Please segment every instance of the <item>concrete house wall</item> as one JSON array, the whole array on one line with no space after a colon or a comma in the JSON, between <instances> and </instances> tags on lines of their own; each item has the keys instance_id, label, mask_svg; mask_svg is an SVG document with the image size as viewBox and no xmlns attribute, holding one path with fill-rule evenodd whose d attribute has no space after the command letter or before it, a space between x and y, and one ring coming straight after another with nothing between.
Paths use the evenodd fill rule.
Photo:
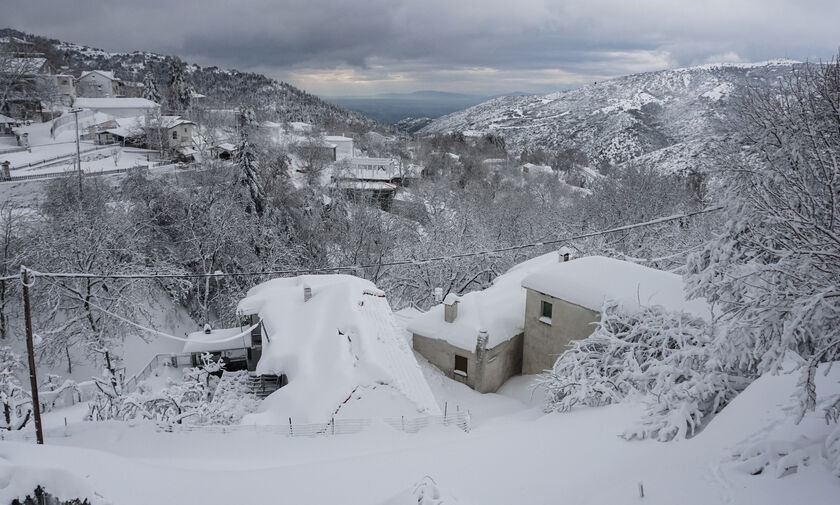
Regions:
<instances>
[{"instance_id":1,"label":"concrete house wall","mask_svg":"<svg viewBox=\"0 0 840 505\"><path fill-rule=\"evenodd\" d=\"M169 148L190 147L193 145L193 129L194 125L190 123L184 123L167 129L167 140Z\"/></svg>"},{"instance_id":2,"label":"concrete house wall","mask_svg":"<svg viewBox=\"0 0 840 505\"><path fill-rule=\"evenodd\" d=\"M97 98L113 97L117 95L116 82L97 72L91 72L77 80L76 91L78 97Z\"/></svg>"},{"instance_id":3,"label":"concrete house wall","mask_svg":"<svg viewBox=\"0 0 840 505\"><path fill-rule=\"evenodd\" d=\"M596 311L558 299L527 288L522 369L522 374L536 374L552 368L556 360L567 348L570 341L587 338L596 328L595 323L600 322L600 314ZM550 323L541 321L542 300L552 304L552 317Z\"/></svg>"},{"instance_id":4,"label":"concrete house wall","mask_svg":"<svg viewBox=\"0 0 840 505\"><path fill-rule=\"evenodd\" d=\"M413 348L449 377L463 383L481 393L495 392L512 376L520 374L522 369L522 352L523 335L519 334L513 338L483 352L481 359L475 352L469 351L456 347L441 339L430 338L413 332ZM456 354L467 358L467 377L463 376L454 372Z\"/></svg>"}]
</instances>

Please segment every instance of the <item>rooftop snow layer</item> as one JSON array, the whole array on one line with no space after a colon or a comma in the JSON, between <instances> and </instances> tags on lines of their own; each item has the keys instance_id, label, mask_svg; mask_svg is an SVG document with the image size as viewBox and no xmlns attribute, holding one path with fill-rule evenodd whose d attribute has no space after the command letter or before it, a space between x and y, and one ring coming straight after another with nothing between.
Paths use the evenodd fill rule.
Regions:
<instances>
[{"instance_id":1,"label":"rooftop snow layer","mask_svg":"<svg viewBox=\"0 0 840 505\"><path fill-rule=\"evenodd\" d=\"M523 279L522 286L595 311L601 311L605 300L616 300L629 310L650 306L661 306L667 310L684 311L707 320L711 318L710 308L704 299L687 300L683 281L680 276L629 262L600 256L589 256L566 262L554 262Z\"/></svg>"},{"instance_id":2,"label":"rooftop snow layer","mask_svg":"<svg viewBox=\"0 0 840 505\"><path fill-rule=\"evenodd\" d=\"M141 108L150 109L159 107L158 103L142 98L131 97L121 98L92 98L78 97L74 103L74 107L93 109L122 108Z\"/></svg>"},{"instance_id":3,"label":"rooftop snow layer","mask_svg":"<svg viewBox=\"0 0 840 505\"><path fill-rule=\"evenodd\" d=\"M252 288L237 308L244 314L259 314L263 321L264 331L262 355L255 371L264 374L287 374L288 384L271 395L264 402L260 413L248 416L243 423L274 424L293 418L297 422L322 422L334 417L351 397L355 398L382 385L390 385L414 406L411 412L403 411L404 415L415 415L419 412L435 415L441 413L409 345L402 336L384 294L371 282L348 275L310 275L291 278L274 279ZM311 299L304 301L304 286L311 288ZM382 409L376 409L367 417L380 417Z\"/></svg>"},{"instance_id":4,"label":"rooftop snow layer","mask_svg":"<svg viewBox=\"0 0 840 505\"><path fill-rule=\"evenodd\" d=\"M525 290L521 286L523 278L547 266L558 262L557 253L551 252L521 263L495 279L492 286L482 291L471 292L458 297L449 292L445 300L449 302L458 301L458 316L452 324L445 321L443 304L438 305L409 323L407 329L412 332L426 337L444 340L459 348L470 351L474 350L479 332L485 329L488 333L487 348L492 348L510 339L523 332L525 307Z\"/></svg>"},{"instance_id":5,"label":"rooftop snow layer","mask_svg":"<svg viewBox=\"0 0 840 505\"><path fill-rule=\"evenodd\" d=\"M213 329L209 334L202 331L193 332L188 335L188 341L184 344L183 353L210 352L216 352L234 349L241 349L249 346L250 333L245 334L240 338L232 339L230 338L243 333L243 328Z\"/></svg>"}]
</instances>

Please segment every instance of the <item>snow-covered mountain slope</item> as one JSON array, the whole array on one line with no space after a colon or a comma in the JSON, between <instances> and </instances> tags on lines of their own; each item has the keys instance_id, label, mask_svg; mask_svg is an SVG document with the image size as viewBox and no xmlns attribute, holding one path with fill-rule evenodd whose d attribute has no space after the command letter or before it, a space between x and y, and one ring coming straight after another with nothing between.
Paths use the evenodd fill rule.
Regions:
<instances>
[{"instance_id":1,"label":"snow-covered mountain slope","mask_svg":"<svg viewBox=\"0 0 840 505\"><path fill-rule=\"evenodd\" d=\"M577 89L540 96L517 96L501 97L437 119L420 130L420 134L473 130L497 133L506 140L508 148L516 151L539 148L553 151L574 148L582 150L593 160L621 163L635 158L667 171L686 168L707 156L724 133L732 118L737 98L749 86L764 87L789 74L797 63L787 59L754 64L726 65L706 65L688 68L636 74L588 85Z\"/></svg>"},{"instance_id":2,"label":"snow-covered mountain slope","mask_svg":"<svg viewBox=\"0 0 840 505\"><path fill-rule=\"evenodd\" d=\"M197 92L206 96L209 104L233 108L242 104L253 105L275 120L300 121L321 125L336 124L362 124L372 126L378 125L375 121L358 113L337 106L291 85L259 74L215 67L204 67L194 64L188 64L185 69L189 82ZM37 51L43 53L53 67L77 76L84 70L99 70L112 71L118 79L142 83L146 71L151 73L161 90L169 79L170 66L175 57L142 51L126 52L110 52L73 43L27 34L11 29L1 29L0 36L14 36L34 43Z\"/></svg>"}]
</instances>

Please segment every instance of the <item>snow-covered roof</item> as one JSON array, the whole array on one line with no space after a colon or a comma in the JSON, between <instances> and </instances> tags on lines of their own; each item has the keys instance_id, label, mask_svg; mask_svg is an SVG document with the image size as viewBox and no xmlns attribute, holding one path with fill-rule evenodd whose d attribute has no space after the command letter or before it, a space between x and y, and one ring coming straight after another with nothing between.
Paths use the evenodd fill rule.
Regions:
<instances>
[{"instance_id":1,"label":"snow-covered roof","mask_svg":"<svg viewBox=\"0 0 840 505\"><path fill-rule=\"evenodd\" d=\"M74 104L75 107L91 109L117 109L126 108L153 109L159 107L158 103L142 98L133 97L109 98L92 98L80 97L75 99Z\"/></svg>"},{"instance_id":2,"label":"snow-covered roof","mask_svg":"<svg viewBox=\"0 0 840 505\"><path fill-rule=\"evenodd\" d=\"M12 58L8 64L8 67L12 73L24 74L29 73L35 73L40 72L47 62L46 58L36 57L20 57L20 58Z\"/></svg>"},{"instance_id":3,"label":"snow-covered roof","mask_svg":"<svg viewBox=\"0 0 840 505\"><path fill-rule=\"evenodd\" d=\"M133 117L118 118L111 120L118 126L109 128L104 131L113 135L123 137L128 137L141 134L146 127L146 116L131 116ZM184 119L179 116L158 116L160 117L150 118L150 126L154 127L171 128L184 124L195 124L194 122Z\"/></svg>"},{"instance_id":4,"label":"snow-covered roof","mask_svg":"<svg viewBox=\"0 0 840 505\"><path fill-rule=\"evenodd\" d=\"M82 79L91 74L98 74L103 76L111 80L117 80L114 75L113 71L93 70L91 71L82 71L81 75L80 75L79 79Z\"/></svg>"},{"instance_id":5,"label":"snow-covered roof","mask_svg":"<svg viewBox=\"0 0 840 505\"><path fill-rule=\"evenodd\" d=\"M553 170L551 166L545 165L541 165L530 163L526 163L522 165L523 171L529 173L545 173L552 174Z\"/></svg>"},{"instance_id":6,"label":"snow-covered roof","mask_svg":"<svg viewBox=\"0 0 840 505\"><path fill-rule=\"evenodd\" d=\"M526 294L521 285L523 278L558 260L556 253L552 252L518 264L494 280L493 285L482 291L470 292L458 297L451 293L447 295L445 302L458 301L458 315L452 323L445 322L443 304L437 305L408 324L407 330L426 337L444 340L452 345L473 352L480 330L488 331L488 348L494 347L510 339L523 332Z\"/></svg>"},{"instance_id":7,"label":"snow-covered roof","mask_svg":"<svg viewBox=\"0 0 840 505\"><path fill-rule=\"evenodd\" d=\"M0 114L0 123L15 123L19 121L4 115Z\"/></svg>"},{"instance_id":8,"label":"snow-covered roof","mask_svg":"<svg viewBox=\"0 0 840 505\"><path fill-rule=\"evenodd\" d=\"M232 152L236 150L236 146L232 143L226 143L221 143L214 146L218 149L228 152Z\"/></svg>"},{"instance_id":9,"label":"snow-covered roof","mask_svg":"<svg viewBox=\"0 0 840 505\"><path fill-rule=\"evenodd\" d=\"M711 315L710 308L704 299L687 299L683 280L680 276L622 260L598 256L589 256L565 262L560 262L556 260L523 279L522 285L527 288L599 312L606 300L614 300L620 303L626 308L632 310L648 306L661 306L667 310L687 312L701 318L710 319Z\"/></svg>"},{"instance_id":10,"label":"snow-covered roof","mask_svg":"<svg viewBox=\"0 0 840 505\"><path fill-rule=\"evenodd\" d=\"M327 142L352 142L353 140L354 139L348 137L342 136L324 136L324 140Z\"/></svg>"},{"instance_id":11,"label":"snow-covered roof","mask_svg":"<svg viewBox=\"0 0 840 505\"><path fill-rule=\"evenodd\" d=\"M349 275L308 275L299 277L273 279L252 288L237 307L242 314L258 314L263 321L264 333L262 353L256 372L266 374L287 374L288 384L265 399L261 413L251 416L243 422L264 424L285 423L290 416L297 422L320 422L336 416L350 398L381 395L383 389L389 389L402 399L400 405L411 404L413 412L402 412L406 415L422 412L438 415L439 408L408 343L397 325L389 304L383 293L372 282ZM304 301L305 286L311 288L311 299ZM388 415L381 412L370 412L369 417Z\"/></svg>"},{"instance_id":12,"label":"snow-covered roof","mask_svg":"<svg viewBox=\"0 0 840 505\"><path fill-rule=\"evenodd\" d=\"M192 332L188 336L188 341L184 344L183 353L216 352L228 350L245 348L250 346L250 333L241 336L241 338L232 339L230 338L243 333L243 328L214 329L208 334L203 331Z\"/></svg>"},{"instance_id":13,"label":"snow-covered roof","mask_svg":"<svg viewBox=\"0 0 840 505\"><path fill-rule=\"evenodd\" d=\"M394 191L398 188L396 185L388 182L380 181L356 180L340 180L335 182L335 186L341 189L378 191Z\"/></svg>"}]
</instances>

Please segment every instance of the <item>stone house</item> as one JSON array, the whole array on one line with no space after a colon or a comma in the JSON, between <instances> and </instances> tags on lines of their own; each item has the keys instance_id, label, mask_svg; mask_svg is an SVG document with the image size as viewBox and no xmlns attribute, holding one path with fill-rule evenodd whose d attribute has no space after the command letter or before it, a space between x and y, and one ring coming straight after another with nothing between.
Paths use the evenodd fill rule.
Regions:
<instances>
[{"instance_id":1,"label":"stone house","mask_svg":"<svg viewBox=\"0 0 840 505\"><path fill-rule=\"evenodd\" d=\"M407 326L413 337L414 349L450 377L482 393L494 392L509 378L518 374L536 374L552 368L558 357L567 349L570 342L587 338L596 328L604 302L613 299L629 309L658 305L670 310L681 310L710 320L710 309L704 300L687 300L682 279L676 275L620 260L595 256L571 260L571 251L565 248L557 253L550 253L522 263L496 279L491 287L459 297L451 294L439 305L411 321Z\"/></svg>"},{"instance_id":2,"label":"stone house","mask_svg":"<svg viewBox=\"0 0 840 505\"><path fill-rule=\"evenodd\" d=\"M615 301L631 311L650 306L660 306L670 311L683 311L707 320L711 318L710 308L704 299L687 300L683 279L677 275L621 260L597 256L591 256L568 261L561 259L524 278L521 285L527 290L524 319L523 374L535 374L552 368L556 360L567 348L571 341L584 339L591 335L600 319L600 311L607 300Z\"/></svg>"},{"instance_id":3,"label":"stone house","mask_svg":"<svg viewBox=\"0 0 840 505\"><path fill-rule=\"evenodd\" d=\"M407 326L412 335L414 350L423 356L449 377L483 393L494 392L510 377L522 373L525 300L525 293L521 285L522 278L556 260L555 252L519 264L495 279L492 285L485 290L472 292L459 296L449 293L441 304L412 320Z\"/></svg>"}]
</instances>

